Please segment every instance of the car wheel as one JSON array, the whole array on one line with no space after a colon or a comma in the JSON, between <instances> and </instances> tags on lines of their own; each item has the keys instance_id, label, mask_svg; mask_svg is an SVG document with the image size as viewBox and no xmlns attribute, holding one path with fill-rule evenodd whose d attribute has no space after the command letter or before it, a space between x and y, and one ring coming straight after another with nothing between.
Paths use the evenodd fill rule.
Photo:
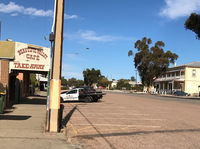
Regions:
<instances>
[{"instance_id":1,"label":"car wheel","mask_svg":"<svg viewBox=\"0 0 200 149\"><path fill-rule=\"evenodd\" d=\"M85 96L85 102L90 103L88 102L92 102L92 97L91 96L87 96L86 98Z\"/></svg>"},{"instance_id":2,"label":"car wheel","mask_svg":"<svg viewBox=\"0 0 200 149\"><path fill-rule=\"evenodd\" d=\"M97 97L92 101L97 102L98 102L98 98Z\"/></svg>"}]
</instances>

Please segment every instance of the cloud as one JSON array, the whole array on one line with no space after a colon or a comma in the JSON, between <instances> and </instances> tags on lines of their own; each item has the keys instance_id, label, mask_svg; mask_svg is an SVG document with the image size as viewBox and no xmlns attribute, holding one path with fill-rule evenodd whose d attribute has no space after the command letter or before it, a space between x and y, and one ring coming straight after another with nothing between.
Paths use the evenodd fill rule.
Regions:
<instances>
[{"instance_id":1,"label":"cloud","mask_svg":"<svg viewBox=\"0 0 200 149\"><path fill-rule=\"evenodd\" d=\"M93 31L83 31L81 32L80 33L80 37L85 40L98 41L106 41L104 42L108 41L112 41L115 40L116 37L115 37L108 35L98 35Z\"/></svg>"},{"instance_id":2,"label":"cloud","mask_svg":"<svg viewBox=\"0 0 200 149\"><path fill-rule=\"evenodd\" d=\"M43 10L39 10L35 8L25 8L22 12L27 15L38 16L46 17L53 16L53 14L52 10L45 10L47 11Z\"/></svg>"},{"instance_id":3,"label":"cloud","mask_svg":"<svg viewBox=\"0 0 200 149\"><path fill-rule=\"evenodd\" d=\"M7 13L22 12L22 10L25 8L22 6L17 5L13 2L9 2L7 5L2 3L0 3L0 12Z\"/></svg>"},{"instance_id":4,"label":"cloud","mask_svg":"<svg viewBox=\"0 0 200 149\"><path fill-rule=\"evenodd\" d=\"M16 16L20 14L32 16L45 17L52 17L53 15L53 11L51 10L44 10L30 7L26 8L24 6L18 5L17 4L13 2L9 2L8 4L0 3L0 13L6 13L11 15L12 16ZM65 19L76 19L79 17L76 15L71 15L65 14L64 13Z\"/></svg>"},{"instance_id":5,"label":"cloud","mask_svg":"<svg viewBox=\"0 0 200 149\"><path fill-rule=\"evenodd\" d=\"M191 14L193 12L199 12L200 10L200 0L165 0L166 6L160 11L160 15L166 17L170 19L175 19L181 17L187 16Z\"/></svg>"},{"instance_id":6,"label":"cloud","mask_svg":"<svg viewBox=\"0 0 200 149\"><path fill-rule=\"evenodd\" d=\"M95 31L87 30L80 30L80 31L73 33L66 33L64 36L69 39L72 40L77 40L92 41L105 42L109 42L121 40L132 40L132 38L119 36L105 35L98 35Z\"/></svg>"},{"instance_id":7,"label":"cloud","mask_svg":"<svg viewBox=\"0 0 200 149\"><path fill-rule=\"evenodd\" d=\"M77 19L79 17L76 15L72 15L64 14L64 18L67 19Z\"/></svg>"}]
</instances>

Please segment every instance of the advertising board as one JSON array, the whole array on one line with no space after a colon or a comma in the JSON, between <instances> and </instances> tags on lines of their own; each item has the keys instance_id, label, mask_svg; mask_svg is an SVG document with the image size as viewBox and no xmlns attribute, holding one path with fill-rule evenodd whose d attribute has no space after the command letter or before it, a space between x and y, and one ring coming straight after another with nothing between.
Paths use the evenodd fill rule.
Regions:
<instances>
[{"instance_id":1,"label":"advertising board","mask_svg":"<svg viewBox=\"0 0 200 149\"><path fill-rule=\"evenodd\" d=\"M15 42L15 56L14 61L11 61L10 64L10 69L15 70L21 70L38 71L49 71L50 63L50 49L45 47L41 47L33 45L23 43Z\"/></svg>"}]
</instances>

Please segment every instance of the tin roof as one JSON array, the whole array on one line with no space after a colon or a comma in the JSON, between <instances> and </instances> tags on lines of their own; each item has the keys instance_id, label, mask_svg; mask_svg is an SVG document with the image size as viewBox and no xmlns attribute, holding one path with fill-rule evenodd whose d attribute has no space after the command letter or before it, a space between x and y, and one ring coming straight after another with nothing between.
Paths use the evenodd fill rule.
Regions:
<instances>
[{"instance_id":1,"label":"tin roof","mask_svg":"<svg viewBox=\"0 0 200 149\"><path fill-rule=\"evenodd\" d=\"M200 62L192 62L190 63L185 64L182 66L187 66L196 67L200 67Z\"/></svg>"},{"instance_id":2,"label":"tin roof","mask_svg":"<svg viewBox=\"0 0 200 149\"><path fill-rule=\"evenodd\" d=\"M185 64L172 67L168 68L171 69L181 67L200 67L200 62L189 62L191 63L187 63Z\"/></svg>"}]
</instances>

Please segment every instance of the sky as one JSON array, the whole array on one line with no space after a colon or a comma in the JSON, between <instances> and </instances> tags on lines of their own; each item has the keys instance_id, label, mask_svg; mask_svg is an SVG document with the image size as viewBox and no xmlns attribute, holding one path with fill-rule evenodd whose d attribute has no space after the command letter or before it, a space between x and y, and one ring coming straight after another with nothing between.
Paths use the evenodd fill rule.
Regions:
<instances>
[{"instance_id":1,"label":"sky","mask_svg":"<svg viewBox=\"0 0 200 149\"><path fill-rule=\"evenodd\" d=\"M111 79L130 79L132 75L136 77L136 72L134 66L133 57L128 57L128 51L132 50L134 54L138 51L134 47L134 43L144 37L152 38L153 43L161 39L165 44L164 51L169 50L179 55L179 57L175 64L180 65L191 62L199 61L200 49L200 40L197 40L195 35L192 31L184 29L184 22L192 12L200 13L200 0L65 0L65 6L64 35L63 48L62 71L62 76L68 79L74 77L78 79L83 79L82 70L94 68L101 70L101 74ZM48 36L51 31L53 19L54 0L0 0L0 21L2 22L1 35L1 40L11 39L15 41L50 47L50 43L48 40Z\"/></svg>"}]
</instances>

